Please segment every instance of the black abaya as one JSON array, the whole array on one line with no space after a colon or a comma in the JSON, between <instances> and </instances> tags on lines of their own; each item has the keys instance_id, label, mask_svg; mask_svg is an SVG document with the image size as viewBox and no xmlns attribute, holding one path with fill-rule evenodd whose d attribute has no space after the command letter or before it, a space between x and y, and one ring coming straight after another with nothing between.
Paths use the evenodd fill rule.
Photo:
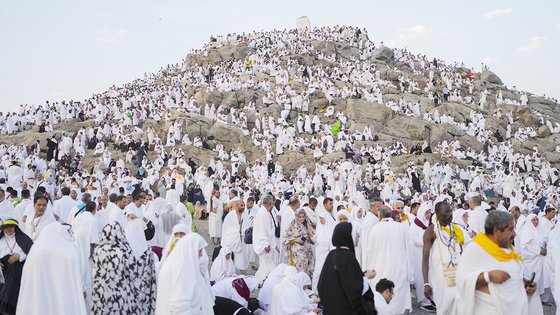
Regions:
<instances>
[{"instance_id":1,"label":"black abaya","mask_svg":"<svg viewBox=\"0 0 560 315\"><path fill-rule=\"evenodd\" d=\"M419 193L422 193L421 185L420 180L418 177L417 173L413 172L415 173L410 174L412 175L411 181L412 179L412 184L415 191Z\"/></svg>"},{"instance_id":2,"label":"black abaya","mask_svg":"<svg viewBox=\"0 0 560 315\"><path fill-rule=\"evenodd\" d=\"M215 315L234 315L232 314L241 315L248 315L253 314L245 308L240 304L232 300L225 298L217 296L215 299L214 312Z\"/></svg>"},{"instance_id":3,"label":"black abaya","mask_svg":"<svg viewBox=\"0 0 560 315\"><path fill-rule=\"evenodd\" d=\"M327 256L321 272L318 284L318 291L323 308L323 315L337 315L341 314L350 315L362 315L366 313L361 303L363 287L363 274L354 252L354 243L351 235L352 227L351 223L339 223L335 228L333 232L332 242L336 249L332 250Z\"/></svg>"},{"instance_id":4,"label":"black abaya","mask_svg":"<svg viewBox=\"0 0 560 315\"><path fill-rule=\"evenodd\" d=\"M8 263L9 255L6 255L0 259L3 266L2 271L4 275L5 281L4 285L0 288L0 314L15 314L18 299L23 267L25 261L22 262L18 261L12 264ZM16 242L26 255L28 253L33 243L31 239L16 226ZM2 230L0 232L0 241L4 241L3 239L5 236Z\"/></svg>"}]
</instances>

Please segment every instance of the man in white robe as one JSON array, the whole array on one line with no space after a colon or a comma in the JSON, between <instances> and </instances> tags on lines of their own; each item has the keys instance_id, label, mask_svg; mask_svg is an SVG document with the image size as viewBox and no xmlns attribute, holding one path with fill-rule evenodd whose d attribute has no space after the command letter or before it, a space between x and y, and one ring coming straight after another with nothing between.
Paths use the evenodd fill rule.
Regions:
<instances>
[{"instance_id":1,"label":"man in white robe","mask_svg":"<svg viewBox=\"0 0 560 315\"><path fill-rule=\"evenodd\" d=\"M394 283L387 279L381 279L377 284L374 291L373 289L374 297L375 308L378 315L393 315L395 314L392 310L389 305L393 297L394 291Z\"/></svg>"},{"instance_id":2,"label":"man in white robe","mask_svg":"<svg viewBox=\"0 0 560 315\"><path fill-rule=\"evenodd\" d=\"M22 168L18 165L16 161L14 161L11 163L13 164L8 167L7 171L8 185L14 188L15 189L19 189L20 185L23 180L23 172Z\"/></svg>"},{"instance_id":3,"label":"man in white robe","mask_svg":"<svg viewBox=\"0 0 560 315\"><path fill-rule=\"evenodd\" d=\"M174 209L180 201L179 193L174 184L172 184L169 189L167 189L165 198L168 204L171 204Z\"/></svg>"},{"instance_id":4,"label":"man in white robe","mask_svg":"<svg viewBox=\"0 0 560 315\"><path fill-rule=\"evenodd\" d=\"M119 223L119 224L123 229L125 228L127 223L127 219L124 212L124 209L126 205L126 198L125 196L119 195L120 196L116 196L114 204L109 210L108 220L108 224L115 222Z\"/></svg>"},{"instance_id":5,"label":"man in white robe","mask_svg":"<svg viewBox=\"0 0 560 315\"><path fill-rule=\"evenodd\" d=\"M315 251L315 263L312 282L312 290L317 291L317 287L321 271L328 254L333 247L332 244L332 235L336 222L333 199L328 197L323 200L323 206L324 210L320 210L318 214L319 220L316 230Z\"/></svg>"},{"instance_id":6,"label":"man in white robe","mask_svg":"<svg viewBox=\"0 0 560 315\"><path fill-rule=\"evenodd\" d=\"M94 246L100 243L100 235L97 218L95 216L96 208L96 204L90 201L86 205L85 211L78 214L75 219L72 226L72 230L74 234L74 241L79 254L82 283L84 289L87 309L91 309L93 302L92 298L93 280L93 272L92 257Z\"/></svg>"},{"instance_id":7,"label":"man in white robe","mask_svg":"<svg viewBox=\"0 0 560 315\"><path fill-rule=\"evenodd\" d=\"M516 234L514 238L514 245L516 252L521 253L521 242L520 237L522 229L526 221L526 217L523 213L522 215L520 208L517 206L512 206L510 209L510 213L513 215L515 224L515 232Z\"/></svg>"},{"instance_id":8,"label":"man in white robe","mask_svg":"<svg viewBox=\"0 0 560 315\"><path fill-rule=\"evenodd\" d=\"M392 210L389 206L382 206L377 209L382 220L373 227L368 236L368 246L365 251L366 255L362 259L364 263L362 268L369 270L375 270L377 273L375 277L369 281L370 287L374 287L381 278L391 279L395 285L394 295L389 305L392 311L396 314L404 314L407 309L412 311L409 278L408 255L408 237L405 225L395 221L391 218Z\"/></svg>"},{"instance_id":9,"label":"man in white robe","mask_svg":"<svg viewBox=\"0 0 560 315\"><path fill-rule=\"evenodd\" d=\"M465 249L461 257L456 274L457 290L462 299L463 310L459 309L459 313L464 315L485 314L517 314L521 315L538 314L542 314L542 306L539 299L538 303L534 303L533 298L539 296L535 292L536 286L523 278L522 259L515 251L512 244L515 234L513 216L507 212L499 211L493 211L487 216L484 233L479 233Z\"/></svg>"},{"instance_id":10,"label":"man in white robe","mask_svg":"<svg viewBox=\"0 0 560 315\"><path fill-rule=\"evenodd\" d=\"M437 314L444 315L452 315L457 314L457 290L454 282L454 278L446 278L446 270L455 270L464 244L465 237L462 230L456 225L451 222L453 217L451 205L443 201L437 203L435 207L436 218L432 220L434 224L429 226L424 233L423 243L422 275L424 284L423 291L427 299L433 299L437 307Z\"/></svg>"},{"instance_id":11,"label":"man in white robe","mask_svg":"<svg viewBox=\"0 0 560 315\"><path fill-rule=\"evenodd\" d=\"M76 205L69 210L68 215L65 222L71 225L73 224L73 221L77 214L85 209L85 204L86 206L87 202L92 201L91 198L91 194L87 193L84 193L81 198L81 202L76 204Z\"/></svg>"},{"instance_id":12,"label":"man in white robe","mask_svg":"<svg viewBox=\"0 0 560 315\"><path fill-rule=\"evenodd\" d=\"M317 199L312 197L311 199L310 197L308 204L304 209L309 220L311 224L311 226L315 228L318 223L318 216L316 212L315 213L317 206L318 202Z\"/></svg>"},{"instance_id":13,"label":"man in white robe","mask_svg":"<svg viewBox=\"0 0 560 315\"><path fill-rule=\"evenodd\" d=\"M192 216L185 203L187 202L187 196L185 195L181 195L180 199L180 203L176 206L175 210L177 215L179 215L182 219L184 224L185 224L190 228L192 225Z\"/></svg>"},{"instance_id":14,"label":"man in white robe","mask_svg":"<svg viewBox=\"0 0 560 315\"><path fill-rule=\"evenodd\" d=\"M260 208L257 204L255 206L254 197L248 197L246 201L246 209L243 213L244 217L243 219L242 232L244 236L248 229L253 228L254 222L255 217ZM255 253L253 249L253 244L245 244L244 249L245 247L245 255L251 265L251 268L256 268L252 265L255 261Z\"/></svg>"},{"instance_id":15,"label":"man in white robe","mask_svg":"<svg viewBox=\"0 0 560 315\"><path fill-rule=\"evenodd\" d=\"M6 194L4 190L0 188L0 220L4 221L8 219L13 218L14 211L14 207L11 201L5 198Z\"/></svg>"},{"instance_id":16,"label":"man in white robe","mask_svg":"<svg viewBox=\"0 0 560 315\"><path fill-rule=\"evenodd\" d=\"M226 216L223 223L222 238L222 246L225 250L234 254L234 262L236 267L240 272L241 274L245 274L249 263L247 258L245 255L245 244L243 241L243 233L242 229L243 219L243 213L245 209L245 203L241 200L237 200L233 202L233 209Z\"/></svg>"},{"instance_id":17,"label":"man in white robe","mask_svg":"<svg viewBox=\"0 0 560 315\"><path fill-rule=\"evenodd\" d=\"M259 256L259 268L255 275L261 284L264 280L276 266L278 263L280 242L279 237L276 237L275 233L276 227L280 226L274 217L273 210L274 203L272 196L267 195L263 198L261 207L256 214L253 226L253 246L254 252Z\"/></svg>"},{"instance_id":18,"label":"man in white robe","mask_svg":"<svg viewBox=\"0 0 560 315\"><path fill-rule=\"evenodd\" d=\"M208 203L209 211L209 217L208 221L209 227L209 235L212 241L215 245L220 243L220 239L222 235L222 227L223 223L222 219L224 210L222 201L220 198L220 189L215 189L217 190L213 190L212 194Z\"/></svg>"},{"instance_id":19,"label":"man in white robe","mask_svg":"<svg viewBox=\"0 0 560 315\"><path fill-rule=\"evenodd\" d=\"M14 209L12 218L16 219L17 221L22 223L23 227L24 223L22 219L26 208L30 205L32 208L33 201L31 197L30 191L28 189L24 189L23 191L22 189L21 196L22 200Z\"/></svg>"},{"instance_id":20,"label":"man in white robe","mask_svg":"<svg viewBox=\"0 0 560 315\"><path fill-rule=\"evenodd\" d=\"M554 217L555 219L556 213L556 209L552 207L549 207L544 210L542 217L539 217L539 223L538 227L543 238L545 243L548 243L550 235L555 226L553 222Z\"/></svg>"},{"instance_id":21,"label":"man in white robe","mask_svg":"<svg viewBox=\"0 0 560 315\"><path fill-rule=\"evenodd\" d=\"M470 198L469 202L469 206L471 210L469 213L469 224L472 230L473 230L477 233L481 233L484 232L484 224L488 213L485 208L482 204L481 198L478 194Z\"/></svg>"},{"instance_id":22,"label":"man in white robe","mask_svg":"<svg viewBox=\"0 0 560 315\"><path fill-rule=\"evenodd\" d=\"M41 232L48 224L52 223L55 219L52 212L47 212L47 205L48 201L47 197L43 196L36 196L33 203L34 213L32 217L27 218L24 231L33 241L37 240Z\"/></svg>"},{"instance_id":23,"label":"man in white robe","mask_svg":"<svg viewBox=\"0 0 560 315\"><path fill-rule=\"evenodd\" d=\"M362 261L359 261L363 271L367 270L366 269L363 263L364 258L366 254L366 250L368 249L368 240L369 234L372 229L379 221L379 215L377 209L383 205L383 201L379 198L374 198L370 203L370 207L369 211L365 215L365 217L363 221L360 236L360 245Z\"/></svg>"},{"instance_id":24,"label":"man in white robe","mask_svg":"<svg viewBox=\"0 0 560 315\"><path fill-rule=\"evenodd\" d=\"M54 214L58 221L62 223L67 223L68 216L70 211L73 207L77 206L78 202L71 197L70 198L70 194L71 190L66 187L61 188L62 197L54 202L53 209Z\"/></svg>"}]
</instances>

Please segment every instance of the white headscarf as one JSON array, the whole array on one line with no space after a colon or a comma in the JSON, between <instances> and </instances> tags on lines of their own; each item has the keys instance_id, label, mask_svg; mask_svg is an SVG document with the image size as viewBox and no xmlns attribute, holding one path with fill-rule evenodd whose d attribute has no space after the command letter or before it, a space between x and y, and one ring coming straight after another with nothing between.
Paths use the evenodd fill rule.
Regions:
<instances>
[{"instance_id":1,"label":"white headscarf","mask_svg":"<svg viewBox=\"0 0 560 315\"><path fill-rule=\"evenodd\" d=\"M259 292L258 299L262 308L267 312L269 307L272 302L272 296L273 288L281 281L284 276L284 271L288 266L282 263L276 266L265 280L261 289Z\"/></svg>"},{"instance_id":2,"label":"white headscarf","mask_svg":"<svg viewBox=\"0 0 560 315\"><path fill-rule=\"evenodd\" d=\"M86 314L86 307L83 295L83 288L81 277L79 255L77 250L68 231L70 226L54 222L45 226L28 255L23 270L17 308L18 314ZM60 293L64 291L64 299L60 298Z\"/></svg>"},{"instance_id":3,"label":"white headscarf","mask_svg":"<svg viewBox=\"0 0 560 315\"><path fill-rule=\"evenodd\" d=\"M467 228L467 224L464 222L463 217L466 213L468 217L468 213L469 213L467 210L463 209L458 209L453 212L453 223L454 223L466 229Z\"/></svg>"},{"instance_id":4,"label":"white headscarf","mask_svg":"<svg viewBox=\"0 0 560 315\"><path fill-rule=\"evenodd\" d=\"M311 280L307 274L303 272L298 273L295 267L289 266L284 272L284 278L274 287L272 303L270 307L269 315L298 314L304 314L309 310L310 302L302 286L311 284Z\"/></svg>"},{"instance_id":5,"label":"white headscarf","mask_svg":"<svg viewBox=\"0 0 560 315\"><path fill-rule=\"evenodd\" d=\"M235 276L236 274L236 269L232 257L226 260L226 255L232 253L231 251L224 248L221 248L219 253L212 265L210 272L210 281L219 281L225 278Z\"/></svg>"},{"instance_id":6,"label":"white headscarf","mask_svg":"<svg viewBox=\"0 0 560 315\"><path fill-rule=\"evenodd\" d=\"M543 238L538 228L534 226L533 222L531 220L538 216L532 213L527 216L527 220L522 229L520 239L522 248L526 247L531 241L535 241L539 245L543 243Z\"/></svg>"},{"instance_id":7,"label":"white headscarf","mask_svg":"<svg viewBox=\"0 0 560 315\"><path fill-rule=\"evenodd\" d=\"M133 254L136 258L140 258L148 248L148 243L145 236L144 229L144 222L140 219L134 219L128 223L125 229L125 234L128 241Z\"/></svg>"},{"instance_id":8,"label":"white headscarf","mask_svg":"<svg viewBox=\"0 0 560 315\"><path fill-rule=\"evenodd\" d=\"M206 241L197 233L190 233L178 241L174 249L169 256L161 269L158 282L156 306L156 315L182 314L197 315L213 314L214 298L211 290L208 272L208 256L204 249L207 245ZM202 250L202 256L199 256L199 250Z\"/></svg>"},{"instance_id":9,"label":"white headscarf","mask_svg":"<svg viewBox=\"0 0 560 315\"><path fill-rule=\"evenodd\" d=\"M362 207L358 206L353 206L352 209L351 215L353 216L354 220L355 223L359 223L360 228L362 224L364 219L365 219L366 212ZM362 217L360 218L358 218L358 214L359 210L362 210Z\"/></svg>"},{"instance_id":10,"label":"white headscarf","mask_svg":"<svg viewBox=\"0 0 560 315\"><path fill-rule=\"evenodd\" d=\"M348 220L347 222L353 223L354 219L353 215L344 209L337 212L335 217L337 225L339 222L340 224L340 219L339 219L341 215L345 216Z\"/></svg>"},{"instance_id":11,"label":"white headscarf","mask_svg":"<svg viewBox=\"0 0 560 315\"><path fill-rule=\"evenodd\" d=\"M175 237L175 233L180 232L182 232L188 235L191 231L187 225L183 223L178 223L180 224L177 224L173 227L172 232L166 245L162 252L161 264L162 263L163 264L170 252L171 252L178 241L178 237Z\"/></svg>"}]
</instances>

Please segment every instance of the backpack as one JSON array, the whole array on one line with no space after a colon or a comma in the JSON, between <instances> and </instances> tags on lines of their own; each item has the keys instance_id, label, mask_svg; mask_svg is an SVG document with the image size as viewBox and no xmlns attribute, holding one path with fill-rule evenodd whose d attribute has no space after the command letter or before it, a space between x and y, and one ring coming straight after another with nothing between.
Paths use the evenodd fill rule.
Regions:
<instances>
[{"instance_id":1,"label":"backpack","mask_svg":"<svg viewBox=\"0 0 560 315\"><path fill-rule=\"evenodd\" d=\"M253 244L253 227L251 227L247 229L244 234L244 243L247 244Z\"/></svg>"}]
</instances>

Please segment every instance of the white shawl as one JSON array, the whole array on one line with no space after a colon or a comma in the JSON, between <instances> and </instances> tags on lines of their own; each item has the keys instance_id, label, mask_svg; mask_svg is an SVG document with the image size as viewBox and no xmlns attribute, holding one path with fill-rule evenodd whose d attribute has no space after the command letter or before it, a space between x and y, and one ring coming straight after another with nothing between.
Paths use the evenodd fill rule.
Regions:
<instances>
[{"instance_id":1,"label":"white shawl","mask_svg":"<svg viewBox=\"0 0 560 315\"><path fill-rule=\"evenodd\" d=\"M206 241L196 233L191 233L179 240L160 271L157 290L156 315L184 314L193 315L204 315L213 313L214 297L211 290L208 272L208 256L204 249L207 245ZM202 250L202 256L199 256L199 250Z\"/></svg>"},{"instance_id":2,"label":"white shawl","mask_svg":"<svg viewBox=\"0 0 560 315\"><path fill-rule=\"evenodd\" d=\"M86 315L86 307L83 295L78 252L68 231L69 226L64 226L57 222L53 222L44 228L29 253L23 271L17 309L17 315L32 315L36 314L47 315L69 314Z\"/></svg>"}]
</instances>

